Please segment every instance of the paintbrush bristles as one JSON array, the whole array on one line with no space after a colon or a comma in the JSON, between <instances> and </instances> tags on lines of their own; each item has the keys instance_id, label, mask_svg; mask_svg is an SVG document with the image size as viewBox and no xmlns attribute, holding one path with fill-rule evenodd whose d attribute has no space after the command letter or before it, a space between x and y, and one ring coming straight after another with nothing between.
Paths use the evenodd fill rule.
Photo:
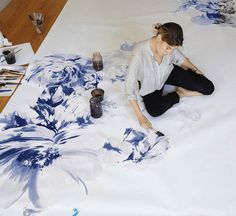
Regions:
<instances>
[{"instance_id":1,"label":"paintbrush bristles","mask_svg":"<svg viewBox=\"0 0 236 216\"><path fill-rule=\"evenodd\" d=\"M40 34L42 33L43 29L44 16L43 13L37 12L33 12L31 16L31 14L28 14L29 19L30 19L35 27L37 33Z\"/></svg>"}]
</instances>

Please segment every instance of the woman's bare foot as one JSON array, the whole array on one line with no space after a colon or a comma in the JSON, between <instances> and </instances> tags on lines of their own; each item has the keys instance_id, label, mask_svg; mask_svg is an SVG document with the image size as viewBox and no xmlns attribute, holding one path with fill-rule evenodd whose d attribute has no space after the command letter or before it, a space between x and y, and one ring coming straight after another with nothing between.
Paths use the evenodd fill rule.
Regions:
<instances>
[{"instance_id":1,"label":"woman's bare foot","mask_svg":"<svg viewBox=\"0 0 236 216\"><path fill-rule=\"evenodd\" d=\"M196 91L192 91L185 89L181 87L177 87L176 92L180 97L187 97L194 96L198 96L202 95L202 94Z\"/></svg>"}]
</instances>

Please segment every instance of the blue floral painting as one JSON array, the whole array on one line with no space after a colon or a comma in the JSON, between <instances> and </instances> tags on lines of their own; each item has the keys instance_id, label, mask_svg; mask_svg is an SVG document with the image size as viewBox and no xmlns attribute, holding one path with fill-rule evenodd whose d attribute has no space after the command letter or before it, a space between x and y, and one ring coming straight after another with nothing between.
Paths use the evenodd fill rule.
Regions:
<instances>
[{"instance_id":1,"label":"blue floral painting","mask_svg":"<svg viewBox=\"0 0 236 216\"><path fill-rule=\"evenodd\" d=\"M78 55L51 55L36 61L29 66L23 85L37 91L32 91L25 92L25 98L30 97L33 101L15 107L15 111L0 115L0 182L1 196L6 198L0 200L0 205L5 208L9 208L26 196L32 208L26 208L22 214L26 215L39 211L48 204L40 197L43 192L40 181L45 176L49 176L46 181L53 181L59 171L64 178L74 182L79 189L79 193L88 194L87 180L93 179L102 174L103 160L104 154L114 158L117 164L131 163L135 164L154 159L163 154L169 147L168 140L155 134L150 134L137 126L137 128L130 127L129 121L122 121L125 107L124 77L128 67L128 59L126 55L128 51L120 50L104 58L104 70L99 72L93 71L91 59L82 57ZM95 119L90 116L89 101L91 90L101 86L105 91L105 97L102 103L103 111L103 118ZM112 120L115 126L111 130L108 124ZM14 193L10 193L5 184L14 189Z\"/></svg>"},{"instance_id":2,"label":"blue floral painting","mask_svg":"<svg viewBox=\"0 0 236 216\"><path fill-rule=\"evenodd\" d=\"M198 15L192 17L192 21L195 23L202 25L214 24L218 24L228 26L236 27L236 18L235 14L236 12L236 8L234 0L183 0L181 5L178 9L177 11L180 12L186 11L190 9L193 9L198 12Z\"/></svg>"}]
</instances>

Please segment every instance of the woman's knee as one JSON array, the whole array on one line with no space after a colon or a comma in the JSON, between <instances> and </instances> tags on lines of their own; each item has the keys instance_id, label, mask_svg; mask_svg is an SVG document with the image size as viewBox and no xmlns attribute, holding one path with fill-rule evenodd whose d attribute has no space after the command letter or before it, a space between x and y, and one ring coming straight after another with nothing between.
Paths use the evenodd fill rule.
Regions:
<instances>
[{"instance_id":1,"label":"woman's knee","mask_svg":"<svg viewBox=\"0 0 236 216\"><path fill-rule=\"evenodd\" d=\"M213 93L215 89L214 85L210 80L210 83L208 87L207 95L209 95Z\"/></svg>"},{"instance_id":2,"label":"woman's knee","mask_svg":"<svg viewBox=\"0 0 236 216\"><path fill-rule=\"evenodd\" d=\"M150 116L151 115L153 117L157 117L162 115L163 113L164 112L156 111L151 111L153 112L148 112Z\"/></svg>"},{"instance_id":3,"label":"woman's knee","mask_svg":"<svg viewBox=\"0 0 236 216\"><path fill-rule=\"evenodd\" d=\"M201 75L199 74L195 81L196 87L195 91L197 91L203 94L204 95L209 95L213 93L215 88L213 83L207 78L203 75Z\"/></svg>"},{"instance_id":4,"label":"woman's knee","mask_svg":"<svg viewBox=\"0 0 236 216\"><path fill-rule=\"evenodd\" d=\"M153 117L157 117L163 114L163 113L160 109L156 108L157 109L151 109L146 107L146 109L150 116L151 115Z\"/></svg>"},{"instance_id":5,"label":"woman's knee","mask_svg":"<svg viewBox=\"0 0 236 216\"><path fill-rule=\"evenodd\" d=\"M202 88L202 92L200 92L204 95L209 95L213 93L215 89L214 85L209 79L204 85Z\"/></svg>"}]
</instances>

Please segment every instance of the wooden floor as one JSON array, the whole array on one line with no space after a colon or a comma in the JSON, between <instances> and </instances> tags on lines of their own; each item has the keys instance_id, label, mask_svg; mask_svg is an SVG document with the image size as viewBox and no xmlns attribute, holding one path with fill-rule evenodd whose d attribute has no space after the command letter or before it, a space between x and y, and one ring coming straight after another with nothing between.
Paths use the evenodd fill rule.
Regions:
<instances>
[{"instance_id":1,"label":"wooden floor","mask_svg":"<svg viewBox=\"0 0 236 216\"><path fill-rule=\"evenodd\" d=\"M49 31L51 27L60 13L67 1L68 0L11 0L5 9L0 12L0 30L8 39L14 45L23 43L30 42L35 53L36 52ZM28 17L28 13L32 14L34 12L40 12L45 14L44 29L43 34L37 34L31 22ZM0 113L8 101L10 97L0 97Z\"/></svg>"}]
</instances>

